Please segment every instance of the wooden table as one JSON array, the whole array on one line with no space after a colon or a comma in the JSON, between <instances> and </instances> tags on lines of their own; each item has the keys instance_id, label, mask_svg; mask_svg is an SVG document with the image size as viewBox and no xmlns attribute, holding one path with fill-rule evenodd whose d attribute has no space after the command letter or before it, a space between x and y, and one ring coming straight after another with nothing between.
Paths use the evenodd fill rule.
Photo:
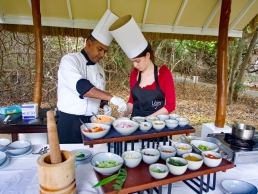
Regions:
<instances>
[{"instance_id":1,"label":"wooden table","mask_svg":"<svg viewBox=\"0 0 258 194\"><path fill-rule=\"evenodd\" d=\"M184 126L186 127L178 127L174 129L169 129L166 127L160 131L157 131L153 128L151 129L147 132L143 132L139 129L133 133L129 135L124 136L119 133L111 126L110 130L106 136L102 138L93 140L88 138L82 133L81 132L84 145L89 145L91 148L95 144L109 143L113 142L117 142L132 141L141 139L160 138L175 135L184 134L188 135L195 132L195 130L192 126L188 125Z\"/></svg>"},{"instance_id":2,"label":"wooden table","mask_svg":"<svg viewBox=\"0 0 258 194\"><path fill-rule=\"evenodd\" d=\"M21 133L47 133L46 115L46 111L50 109L43 108L45 109L39 109L39 121L41 121L37 124L30 124L22 123L22 118L21 113L11 115L10 120L12 121L8 124L3 124L3 122L2 122L7 115L1 115L0 124L0 134L11 134L12 140L13 141L17 141L18 139L18 134Z\"/></svg>"},{"instance_id":3,"label":"wooden table","mask_svg":"<svg viewBox=\"0 0 258 194\"><path fill-rule=\"evenodd\" d=\"M188 170L182 175L177 176L170 173L168 175L166 178L159 180L154 179L149 172L149 164L147 164L142 161L138 167L134 168L127 168L127 177L120 194L130 193L135 192L143 191L149 189L156 188L154 187L159 187L158 192L161 194L163 189L160 190L161 186L168 184L168 193L171 193L171 184L179 181L183 181L195 178L196 177L201 177L199 186L200 190L198 193L202 193L203 187L210 183L210 179L207 177L207 183L203 183L203 176L206 175L210 177L209 175L221 171L226 171L227 169L234 168L234 164L224 159L223 158L221 164L217 167L213 168L207 167L204 163L200 169L194 171ZM113 181L101 187L104 194L117 194L118 192L113 189L113 185L116 181ZM99 181L107 177L95 171L98 181ZM165 164L165 161L160 159L157 163L161 163ZM215 183L213 182L214 187L213 190L215 189ZM213 188L208 185L208 189ZM216 182L216 175L215 180Z\"/></svg>"}]
</instances>

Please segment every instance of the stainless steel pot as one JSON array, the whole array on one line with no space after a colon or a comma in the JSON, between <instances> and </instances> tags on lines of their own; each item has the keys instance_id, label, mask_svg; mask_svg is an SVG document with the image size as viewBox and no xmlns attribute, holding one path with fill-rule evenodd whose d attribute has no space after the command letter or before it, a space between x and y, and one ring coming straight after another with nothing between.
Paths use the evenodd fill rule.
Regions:
<instances>
[{"instance_id":1,"label":"stainless steel pot","mask_svg":"<svg viewBox=\"0 0 258 194\"><path fill-rule=\"evenodd\" d=\"M235 123L234 125L233 123L232 130L232 135L243 140L249 140L253 138L255 132L255 128L253 126L244 124Z\"/></svg>"}]
</instances>

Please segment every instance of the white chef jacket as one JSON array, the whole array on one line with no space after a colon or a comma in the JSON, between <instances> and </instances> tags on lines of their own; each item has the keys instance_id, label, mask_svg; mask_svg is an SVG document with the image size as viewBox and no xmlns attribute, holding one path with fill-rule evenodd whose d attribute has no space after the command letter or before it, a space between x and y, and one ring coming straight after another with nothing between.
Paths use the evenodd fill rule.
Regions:
<instances>
[{"instance_id":1,"label":"white chef jacket","mask_svg":"<svg viewBox=\"0 0 258 194\"><path fill-rule=\"evenodd\" d=\"M86 65L87 61L81 52L71 53L64 56L61 60L60 66L58 72L58 88L57 92L58 98L57 106L60 111L70 114L90 116L93 112L97 114L99 109L100 101L99 99L84 97L84 99L79 98L79 94L76 89L76 85L78 80L82 79L86 79L90 81L95 87L103 91L104 91L106 82L105 81L105 75L104 71L101 66L97 63L94 65Z\"/></svg>"}]
</instances>

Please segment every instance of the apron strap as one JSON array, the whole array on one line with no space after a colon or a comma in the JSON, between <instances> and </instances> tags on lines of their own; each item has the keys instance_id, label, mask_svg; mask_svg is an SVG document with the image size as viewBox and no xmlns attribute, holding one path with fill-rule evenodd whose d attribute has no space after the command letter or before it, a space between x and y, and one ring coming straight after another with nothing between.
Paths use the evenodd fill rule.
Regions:
<instances>
[{"instance_id":1,"label":"apron strap","mask_svg":"<svg viewBox=\"0 0 258 194\"><path fill-rule=\"evenodd\" d=\"M160 86L158 80L158 68L154 63L154 75L155 81L156 89L160 90ZM138 79L136 85L137 86L139 86L141 79L141 70L139 73Z\"/></svg>"}]
</instances>

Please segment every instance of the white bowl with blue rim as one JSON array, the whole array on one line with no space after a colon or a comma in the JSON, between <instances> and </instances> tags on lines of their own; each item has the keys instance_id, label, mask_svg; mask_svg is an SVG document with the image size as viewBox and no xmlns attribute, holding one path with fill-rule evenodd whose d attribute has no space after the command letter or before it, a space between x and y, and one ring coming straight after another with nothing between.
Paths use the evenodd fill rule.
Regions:
<instances>
[{"instance_id":1,"label":"white bowl with blue rim","mask_svg":"<svg viewBox=\"0 0 258 194\"><path fill-rule=\"evenodd\" d=\"M139 124L137 122L130 120L115 120L112 124L116 131L122 135L129 135L136 131L139 127Z\"/></svg>"},{"instance_id":2,"label":"white bowl with blue rim","mask_svg":"<svg viewBox=\"0 0 258 194\"><path fill-rule=\"evenodd\" d=\"M81 130L82 133L87 137L91 139L98 139L104 137L109 131L111 126L106 124L89 123L85 123L85 124L84 126L84 124L83 124L80 126ZM93 129L95 127L99 127L103 129L103 131L95 132L91 132L87 131L87 129L85 127L86 124L88 129Z\"/></svg>"},{"instance_id":3,"label":"white bowl with blue rim","mask_svg":"<svg viewBox=\"0 0 258 194\"><path fill-rule=\"evenodd\" d=\"M7 156L5 155L7 154L1 151L0 152L0 167L5 161Z\"/></svg>"},{"instance_id":4,"label":"white bowl with blue rim","mask_svg":"<svg viewBox=\"0 0 258 194\"><path fill-rule=\"evenodd\" d=\"M7 145L6 152L11 154L14 155L20 155L26 153L31 147L31 142L26 140L17 140L19 141L15 141Z\"/></svg>"},{"instance_id":5,"label":"white bowl with blue rim","mask_svg":"<svg viewBox=\"0 0 258 194\"><path fill-rule=\"evenodd\" d=\"M7 147L8 144L10 144L10 140L6 138L0 138L0 151L5 151Z\"/></svg>"},{"instance_id":6,"label":"white bowl with blue rim","mask_svg":"<svg viewBox=\"0 0 258 194\"><path fill-rule=\"evenodd\" d=\"M154 163L156 164L151 164L149 167L149 171L152 177L154 177L156 179L162 179L166 177L168 175L169 171L168 167L166 165L158 163Z\"/></svg>"},{"instance_id":7,"label":"white bowl with blue rim","mask_svg":"<svg viewBox=\"0 0 258 194\"><path fill-rule=\"evenodd\" d=\"M257 187L256 187L252 184L244 181L232 179L228 179L221 181L221 184L224 194L257 194Z\"/></svg>"},{"instance_id":8,"label":"white bowl with blue rim","mask_svg":"<svg viewBox=\"0 0 258 194\"><path fill-rule=\"evenodd\" d=\"M106 175L110 175L116 172L121 168L124 163L124 159L120 156L116 154L108 152L100 152L93 156L91 160L91 164L94 169L95 170L101 174Z\"/></svg>"}]
</instances>

